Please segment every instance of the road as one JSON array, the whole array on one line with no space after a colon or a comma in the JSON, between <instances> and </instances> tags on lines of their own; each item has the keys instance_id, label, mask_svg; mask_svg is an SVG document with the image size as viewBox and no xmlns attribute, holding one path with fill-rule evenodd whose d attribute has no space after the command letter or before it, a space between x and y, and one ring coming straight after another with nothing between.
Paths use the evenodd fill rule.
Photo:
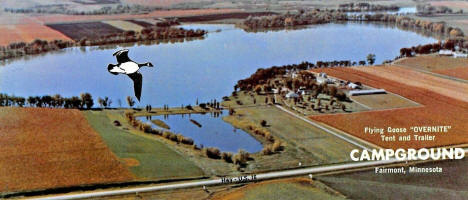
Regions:
<instances>
[{"instance_id":1,"label":"road","mask_svg":"<svg viewBox=\"0 0 468 200\"><path fill-rule=\"evenodd\" d=\"M219 179L198 181L165 185L141 187L128 189L122 189L105 191L81 193L79 194L70 194L50 196L30 199L45 200L65 200L76 199L91 198L138 193L177 189L199 187L226 184L231 184L224 182L221 178ZM353 163L313 167L300 169L284 170L282 171L257 174L253 177L252 175L247 176L248 181L253 181L253 179L257 181L271 179L288 177L320 173L336 171L349 169L375 166L395 163L406 162L400 160L392 159L387 160L362 162L353 162ZM238 183L238 177L231 177L227 179L232 180L232 183Z\"/></svg>"}]
</instances>

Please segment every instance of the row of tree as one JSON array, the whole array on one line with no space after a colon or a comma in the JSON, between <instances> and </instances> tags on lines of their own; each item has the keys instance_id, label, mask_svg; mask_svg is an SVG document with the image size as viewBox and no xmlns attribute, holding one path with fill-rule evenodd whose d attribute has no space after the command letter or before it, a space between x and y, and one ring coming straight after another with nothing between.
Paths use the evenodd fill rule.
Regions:
<instances>
[{"instance_id":1,"label":"row of tree","mask_svg":"<svg viewBox=\"0 0 468 200\"><path fill-rule=\"evenodd\" d=\"M157 10L161 10L162 8L154 6L150 6L134 4L131 5L127 4L126 5L120 4L112 6L104 6L96 9L90 10L77 10L70 6L72 5L62 4L56 4L54 5L40 5L28 8L4 8L4 12L19 13L41 13L54 14L77 15L100 15L121 14L126 13L135 14L146 13L151 12Z\"/></svg>"},{"instance_id":2,"label":"row of tree","mask_svg":"<svg viewBox=\"0 0 468 200\"><path fill-rule=\"evenodd\" d=\"M75 96L67 98L62 96L58 94L51 96L52 95L36 96L31 96L27 98L8 95L8 94L0 94L0 106L16 106L21 107L25 106L36 107L64 108L86 109L90 109L93 107L94 103L92 96L88 93L82 93L79 97ZM105 97L109 103L108 97Z\"/></svg>"},{"instance_id":3,"label":"row of tree","mask_svg":"<svg viewBox=\"0 0 468 200\"><path fill-rule=\"evenodd\" d=\"M331 10L321 10L317 9L309 12L301 12L294 14L289 13L278 15L258 17L249 17L238 25L248 30L272 28L283 28L304 25L320 24L341 21L361 21L384 22L388 24L407 29L422 30L428 31L450 37L452 38L465 36L461 29L449 26L444 22L434 22L411 18L407 16L402 16L398 15L377 13L373 14L347 14L346 12L342 12Z\"/></svg>"},{"instance_id":4,"label":"row of tree","mask_svg":"<svg viewBox=\"0 0 468 200\"><path fill-rule=\"evenodd\" d=\"M428 54L437 52L441 50L455 50L456 45L457 46L463 48L468 48L468 42L461 40L447 40L444 42L439 42L431 44L429 44L414 46L407 48L401 48L400 51L400 56L398 57L411 57L417 54Z\"/></svg>"},{"instance_id":5,"label":"row of tree","mask_svg":"<svg viewBox=\"0 0 468 200\"><path fill-rule=\"evenodd\" d=\"M163 27L151 27L143 29L141 32L129 31L124 31L118 34L111 34L95 38L83 38L77 42L58 40L48 41L37 39L30 43L20 42L12 43L6 46L0 46L0 60L10 59L27 55L33 55L66 48L74 46L92 46L114 44L147 41L160 40L179 39L195 37L201 37L205 35L207 31L198 29L196 30L179 28Z\"/></svg>"},{"instance_id":6,"label":"row of tree","mask_svg":"<svg viewBox=\"0 0 468 200\"><path fill-rule=\"evenodd\" d=\"M399 10L400 7L395 5L384 5L365 3L366 2L354 3L353 2L349 3L339 4L338 9L338 11L345 12L353 12L372 11L395 11Z\"/></svg>"}]
</instances>

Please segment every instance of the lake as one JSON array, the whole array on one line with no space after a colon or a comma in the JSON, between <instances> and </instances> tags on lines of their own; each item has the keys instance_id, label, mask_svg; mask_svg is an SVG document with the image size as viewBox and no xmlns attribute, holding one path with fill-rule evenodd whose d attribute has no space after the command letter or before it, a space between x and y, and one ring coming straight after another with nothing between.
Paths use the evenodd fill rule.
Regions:
<instances>
[{"instance_id":1,"label":"lake","mask_svg":"<svg viewBox=\"0 0 468 200\"><path fill-rule=\"evenodd\" d=\"M201 28L211 31L204 39L181 43L150 45L133 45L128 47L130 58L137 62L151 62L156 66L152 68L143 67L140 71L143 75L143 90L141 102L136 105L142 107L148 104L157 107L166 104L173 106L192 104L198 99L200 103L230 95L237 81L249 76L259 68L265 68L275 65L294 64L304 61L317 62L315 61L348 60L356 61L364 60L369 53L376 54L376 63L399 56L399 48L435 42L435 39L410 32L375 24L354 23L334 24L316 25L297 30L287 30L253 33L248 33L231 25L204 25L192 24L182 26L188 28ZM20 59L0 67L0 92L18 96L51 95L58 94L67 97L86 92L91 93L95 99L106 96L112 99L112 106L127 106L125 100L126 96L133 96L133 84L130 78L124 75L114 76L107 71L107 64L117 63L112 54L120 48L106 49L98 49L94 47L88 47L85 52L79 48L71 48L26 59Z\"/></svg>"},{"instance_id":2,"label":"lake","mask_svg":"<svg viewBox=\"0 0 468 200\"><path fill-rule=\"evenodd\" d=\"M152 116L152 120L158 119L164 121L170 128L169 130L174 133L180 133L193 139L195 144L199 147L202 145L205 147L216 147L223 151L236 153L239 149L243 149L248 152L252 153L259 152L262 148L262 144L249 134L240 129L237 129L228 123L223 121L222 117L227 115L226 111L215 117L212 113L184 115L179 114L175 115L168 115L165 117L161 115L157 116ZM138 119L147 123L152 124L153 128L163 129L153 124L145 117L139 117ZM194 120L202 126L200 127L189 120Z\"/></svg>"}]
</instances>

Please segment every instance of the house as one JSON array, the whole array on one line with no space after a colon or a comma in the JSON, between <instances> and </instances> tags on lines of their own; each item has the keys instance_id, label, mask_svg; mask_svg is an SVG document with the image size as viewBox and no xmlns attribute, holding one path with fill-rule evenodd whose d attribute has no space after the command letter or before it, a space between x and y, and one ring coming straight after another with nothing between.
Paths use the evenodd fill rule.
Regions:
<instances>
[{"instance_id":1,"label":"house","mask_svg":"<svg viewBox=\"0 0 468 200\"><path fill-rule=\"evenodd\" d=\"M299 98L299 95L291 91L292 92L290 92L286 94L286 98Z\"/></svg>"},{"instance_id":2,"label":"house","mask_svg":"<svg viewBox=\"0 0 468 200\"><path fill-rule=\"evenodd\" d=\"M333 82L333 80L327 78L321 77L320 76L316 78L316 82L319 84L325 83L326 84L332 84Z\"/></svg>"}]
</instances>

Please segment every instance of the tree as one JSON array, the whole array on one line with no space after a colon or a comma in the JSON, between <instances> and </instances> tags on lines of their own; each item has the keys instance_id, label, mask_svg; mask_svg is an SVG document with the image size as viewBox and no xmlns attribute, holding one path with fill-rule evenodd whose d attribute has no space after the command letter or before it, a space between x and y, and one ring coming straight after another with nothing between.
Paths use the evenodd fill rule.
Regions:
<instances>
[{"instance_id":1,"label":"tree","mask_svg":"<svg viewBox=\"0 0 468 200\"><path fill-rule=\"evenodd\" d=\"M375 62L376 57L375 54L368 54L367 57L367 61L369 65L373 65Z\"/></svg>"},{"instance_id":2,"label":"tree","mask_svg":"<svg viewBox=\"0 0 468 200\"><path fill-rule=\"evenodd\" d=\"M104 106L104 99L103 99L99 97L98 99L98 103L102 109Z\"/></svg>"},{"instance_id":3,"label":"tree","mask_svg":"<svg viewBox=\"0 0 468 200\"><path fill-rule=\"evenodd\" d=\"M129 106L132 107L134 106L135 102L132 97L129 96L128 95L126 99Z\"/></svg>"},{"instance_id":4,"label":"tree","mask_svg":"<svg viewBox=\"0 0 468 200\"><path fill-rule=\"evenodd\" d=\"M91 109L91 108L94 104L93 98L92 98L91 94L87 93L82 93L81 95L80 93L81 103L80 108L83 109L85 105L87 109Z\"/></svg>"}]
</instances>

